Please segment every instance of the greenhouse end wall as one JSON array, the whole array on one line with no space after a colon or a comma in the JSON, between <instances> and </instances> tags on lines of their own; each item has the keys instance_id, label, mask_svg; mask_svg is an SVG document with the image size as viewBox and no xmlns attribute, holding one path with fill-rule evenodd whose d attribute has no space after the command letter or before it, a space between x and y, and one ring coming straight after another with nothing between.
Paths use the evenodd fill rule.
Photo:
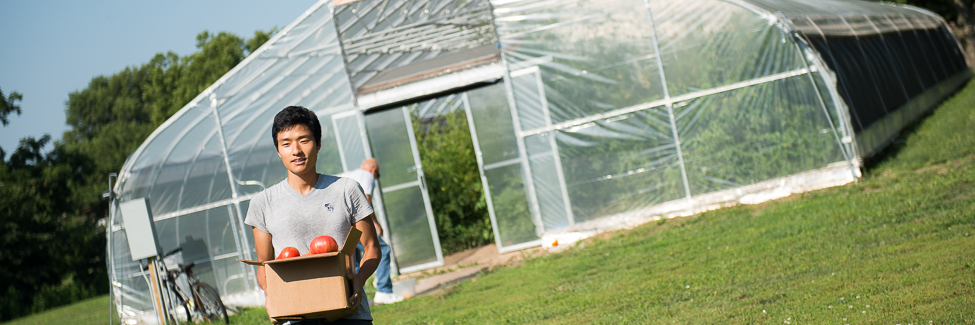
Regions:
<instances>
[{"instance_id":1,"label":"greenhouse end wall","mask_svg":"<svg viewBox=\"0 0 975 325\"><path fill-rule=\"evenodd\" d=\"M405 151L412 135L410 114L442 106L467 115L499 251L535 246L567 234L585 235L627 227L658 218L686 215L734 204L755 203L857 180L862 160L971 77L955 40L942 19L914 8L853 1L621 0L602 1L364 0L335 5L330 1L319 2L156 130L129 159L121 170L114 203L148 196L163 250L188 246L179 259L198 263L201 279L217 288L228 305L262 305L253 269L233 260L254 259L253 234L243 223L250 197L287 176L268 137L272 116L284 106L302 105L316 112L324 127L318 171L336 175L356 168L363 157L387 155L382 163L398 166L384 170L376 206L412 201L409 219L389 210L382 218L404 271L443 264L415 148ZM113 207L109 225L109 262L113 301L123 318L138 318L153 310L143 267L129 258L124 226Z\"/></svg>"}]
</instances>

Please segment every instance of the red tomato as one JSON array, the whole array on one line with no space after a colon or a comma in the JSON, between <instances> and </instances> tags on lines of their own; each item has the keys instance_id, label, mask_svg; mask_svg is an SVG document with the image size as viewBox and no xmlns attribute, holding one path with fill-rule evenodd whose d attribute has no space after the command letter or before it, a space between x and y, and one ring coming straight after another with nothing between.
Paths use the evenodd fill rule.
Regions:
<instances>
[{"instance_id":1,"label":"red tomato","mask_svg":"<svg viewBox=\"0 0 975 325\"><path fill-rule=\"evenodd\" d=\"M310 250L309 254L318 254L323 253L334 252L338 251L338 246L336 241L332 237L328 236L318 236L311 242L310 246Z\"/></svg>"},{"instance_id":2,"label":"red tomato","mask_svg":"<svg viewBox=\"0 0 975 325\"><path fill-rule=\"evenodd\" d=\"M287 247L285 248L284 248L276 259L283 259L295 257L299 257L300 253L296 248L292 247Z\"/></svg>"}]
</instances>

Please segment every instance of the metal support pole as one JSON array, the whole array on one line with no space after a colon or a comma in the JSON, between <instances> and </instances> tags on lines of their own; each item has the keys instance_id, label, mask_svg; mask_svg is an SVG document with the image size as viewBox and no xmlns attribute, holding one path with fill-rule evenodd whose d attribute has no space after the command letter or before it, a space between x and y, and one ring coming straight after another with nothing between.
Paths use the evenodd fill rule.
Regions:
<instances>
[{"instance_id":1,"label":"metal support pole","mask_svg":"<svg viewBox=\"0 0 975 325\"><path fill-rule=\"evenodd\" d=\"M659 47L658 38L652 12L650 7L649 0L644 0L645 7L647 11L648 18L651 23L653 44L659 73L661 81L664 97L667 102L666 106L673 137L675 148L677 152L678 160L685 190L685 197L691 201L691 193L684 160L681 147L681 143L679 139L679 133L677 129L675 116L673 110L673 106L667 83Z\"/></svg>"},{"instance_id":2,"label":"metal support pole","mask_svg":"<svg viewBox=\"0 0 975 325\"><path fill-rule=\"evenodd\" d=\"M234 208L238 216L237 221L240 227L238 231L242 232L246 227L243 223L244 217L240 205L239 195L236 189L237 185L229 159L229 155L223 129L222 121L219 114L216 95L211 93L209 97L213 115L215 120L217 130L219 135L220 145L231 191ZM251 259L250 251L246 244L241 242L239 238L246 238L246 234L241 233L236 241L236 245L241 256L248 259ZM244 266L244 273L245 279L250 278L250 269ZM211 255L211 265L213 262L213 258ZM251 283L252 287L255 284Z\"/></svg>"},{"instance_id":3,"label":"metal support pole","mask_svg":"<svg viewBox=\"0 0 975 325\"><path fill-rule=\"evenodd\" d=\"M833 135L846 161L848 162L854 181L858 181L857 171L852 160L852 156L844 145L838 133L832 118L829 113L824 99L820 90L812 74L813 72L808 63L810 59L806 57L805 53L799 45L799 41L802 40L799 35L795 35L793 39L793 43L798 53L797 54L801 57L805 67L809 71L806 73L817 95L816 97L830 126ZM784 32L790 32L794 29L790 27L788 28L782 28ZM779 22L786 21L785 17L779 17ZM821 74L826 72L818 69Z\"/></svg>"}]
</instances>

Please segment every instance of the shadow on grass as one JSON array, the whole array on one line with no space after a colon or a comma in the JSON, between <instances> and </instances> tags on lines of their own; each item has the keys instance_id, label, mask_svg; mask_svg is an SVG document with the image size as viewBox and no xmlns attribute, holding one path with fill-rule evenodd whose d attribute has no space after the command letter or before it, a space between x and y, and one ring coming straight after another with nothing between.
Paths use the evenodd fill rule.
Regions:
<instances>
[{"instance_id":1,"label":"shadow on grass","mask_svg":"<svg viewBox=\"0 0 975 325\"><path fill-rule=\"evenodd\" d=\"M905 126L903 130L894 135L881 150L868 157L863 157L863 170L865 175L870 175L877 171L883 166L891 162L903 152L906 148L911 148L908 144L909 140L917 134L926 124L932 116L942 111L954 111L951 113L963 112L964 108L972 109L969 105L975 92L975 79L972 79L966 84L958 88L956 92L940 101L933 107ZM965 130L939 130L943 132L962 132Z\"/></svg>"}]
</instances>

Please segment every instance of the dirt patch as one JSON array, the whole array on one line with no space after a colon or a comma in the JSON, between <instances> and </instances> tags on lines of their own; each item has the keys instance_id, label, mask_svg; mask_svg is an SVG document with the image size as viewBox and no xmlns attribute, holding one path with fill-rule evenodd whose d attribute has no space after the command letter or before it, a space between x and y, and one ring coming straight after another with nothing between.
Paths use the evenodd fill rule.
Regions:
<instances>
[{"instance_id":1,"label":"dirt patch","mask_svg":"<svg viewBox=\"0 0 975 325\"><path fill-rule=\"evenodd\" d=\"M953 161L949 161L944 163L939 164L935 164L923 167L915 170L914 173L920 174L933 171L938 174L942 174L946 173L950 171L949 166L953 169L959 168L975 161L975 155Z\"/></svg>"},{"instance_id":2,"label":"dirt patch","mask_svg":"<svg viewBox=\"0 0 975 325\"><path fill-rule=\"evenodd\" d=\"M467 250L444 257L444 266L434 268L400 275L393 280L400 280L408 278L422 279L440 276L451 273L466 273L466 269L476 269L493 268L499 266L515 264L523 260L537 257L547 252L540 247L533 248L500 254L494 244L484 246Z\"/></svg>"},{"instance_id":3,"label":"dirt patch","mask_svg":"<svg viewBox=\"0 0 975 325\"><path fill-rule=\"evenodd\" d=\"M915 173L920 174L931 171L935 171L938 174L943 174L949 171L947 167L943 164L935 164L937 165L932 165L920 168L916 170L915 169Z\"/></svg>"}]
</instances>

